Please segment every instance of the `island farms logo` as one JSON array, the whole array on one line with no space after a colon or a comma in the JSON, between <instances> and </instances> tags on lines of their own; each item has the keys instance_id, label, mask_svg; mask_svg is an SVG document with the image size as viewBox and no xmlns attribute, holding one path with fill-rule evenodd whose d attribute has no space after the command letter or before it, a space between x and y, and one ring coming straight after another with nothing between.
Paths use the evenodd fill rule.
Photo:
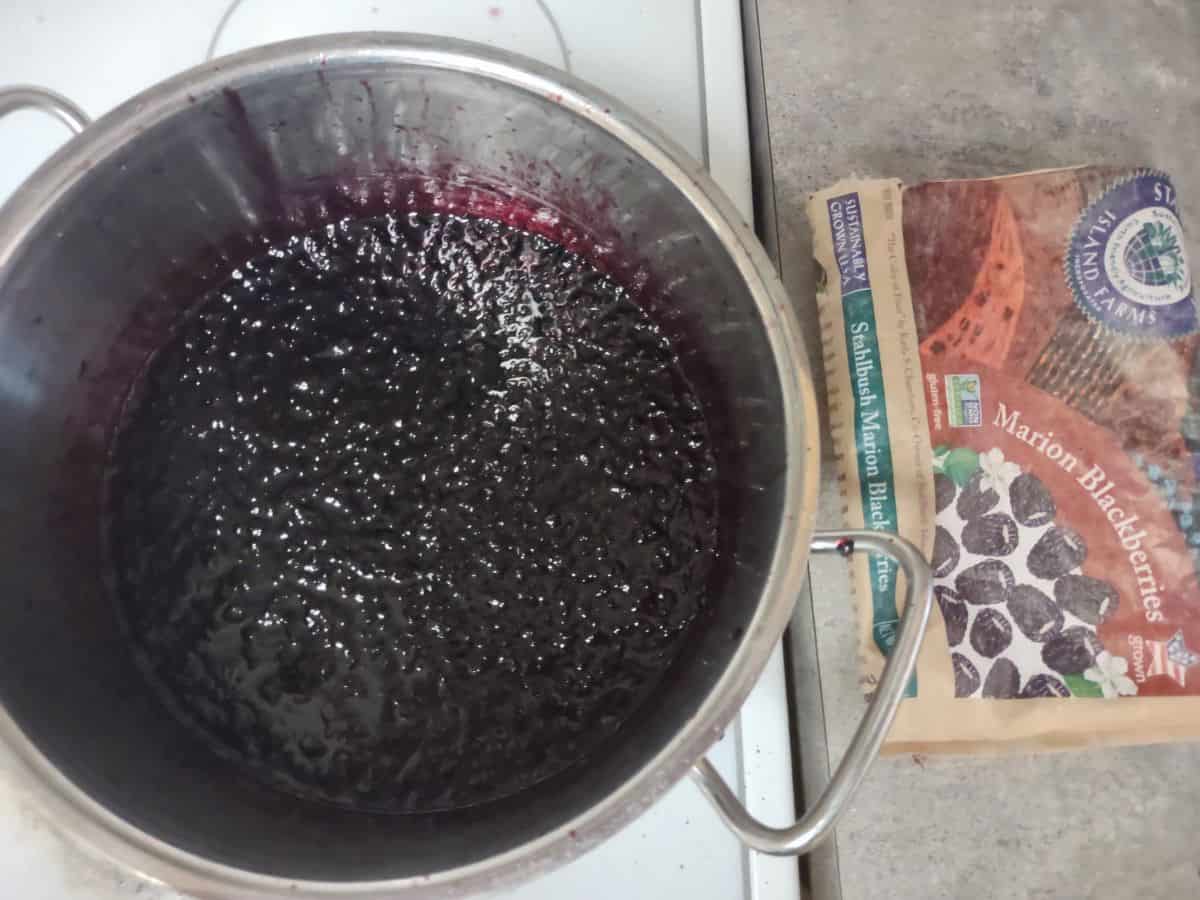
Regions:
<instances>
[{"instance_id":1,"label":"island farms logo","mask_svg":"<svg viewBox=\"0 0 1200 900\"><path fill-rule=\"evenodd\" d=\"M1109 188L1083 212L1071 236L1065 261L1067 279L1077 302L1088 316L1118 333L1137 337L1168 339L1196 331L1197 317L1182 227L1176 207L1176 193L1168 177L1158 173L1142 172Z\"/></svg>"}]
</instances>

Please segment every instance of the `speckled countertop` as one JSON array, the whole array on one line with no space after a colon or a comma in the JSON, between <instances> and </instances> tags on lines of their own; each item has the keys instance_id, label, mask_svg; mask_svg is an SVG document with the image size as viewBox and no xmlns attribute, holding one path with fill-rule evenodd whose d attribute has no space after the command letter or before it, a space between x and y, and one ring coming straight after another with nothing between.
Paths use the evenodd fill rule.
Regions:
<instances>
[{"instance_id":1,"label":"speckled countertop","mask_svg":"<svg viewBox=\"0 0 1200 900\"><path fill-rule=\"evenodd\" d=\"M808 194L849 173L898 177L908 182L947 177L976 177L1082 163L1134 163L1162 168L1174 174L1194 245L1200 236L1200 169L1194 164L1200 141L1200 3L1184 0L1018 2L913 0L897 3L838 0L758 0L783 276L809 328L810 352L818 359L809 231L803 208ZM882 761L874 768L832 845L810 861L811 894L817 900L1039 898L1195 897L1200 889L1200 744L972 759L905 756ZM799 665L801 676L820 680L820 704L810 701L801 714L823 716L830 757L839 756L863 708L856 680L853 620L838 562L813 571L816 661ZM823 525L837 525L836 493L827 485L822 507ZM826 763L808 758L809 770Z\"/></svg>"}]
</instances>

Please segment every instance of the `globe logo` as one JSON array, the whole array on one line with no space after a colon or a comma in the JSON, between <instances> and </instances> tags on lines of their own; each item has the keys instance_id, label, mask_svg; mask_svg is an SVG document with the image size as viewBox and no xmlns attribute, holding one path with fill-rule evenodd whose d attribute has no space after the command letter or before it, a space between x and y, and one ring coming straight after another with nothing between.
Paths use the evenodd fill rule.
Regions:
<instances>
[{"instance_id":1,"label":"globe logo","mask_svg":"<svg viewBox=\"0 0 1200 900\"><path fill-rule=\"evenodd\" d=\"M1147 222L1125 247L1123 261L1130 275L1140 283L1149 286L1182 286L1186 279L1186 262L1178 235L1173 228L1161 222Z\"/></svg>"},{"instance_id":2,"label":"globe logo","mask_svg":"<svg viewBox=\"0 0 1200 900\"><path fill-rule=\"evenodd\" d=\"M1185 300L1191 291L1191 280L1183 244L1182 227L1175 212L1163 205L1150 205L1130 212L1110 229L1103 254L1103 275L1115 292L1127 302L1146 309L1160 309Z\"/></svg>"}]
</instances>

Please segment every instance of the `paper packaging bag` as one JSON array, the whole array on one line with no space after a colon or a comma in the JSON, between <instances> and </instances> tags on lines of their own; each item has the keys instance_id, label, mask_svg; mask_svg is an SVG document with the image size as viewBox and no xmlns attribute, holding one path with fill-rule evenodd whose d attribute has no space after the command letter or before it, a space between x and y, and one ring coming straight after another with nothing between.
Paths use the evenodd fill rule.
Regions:
<instances>
[{"instance_id":1,"label":"paper packaging bag","mask_svg":"<svg viewBox=\"0 0 1200 900\"><path fill-rule=\"evenodd\" d=\"M933 564L937 605L914 678L884 749L892 752L969 751L1200 738L1200 363L1197 314L1173 185L1167 175L1149 170L1085 167L982 180L935 182L907 187L894 180L846 180L811 197L809 210L821 279L818 296L833 436L849 525L898 532L925 550ZM869 690L894 639L902 588L893 564L876 559L853 563L863 677Z\"/></svg>"}]
</instances>

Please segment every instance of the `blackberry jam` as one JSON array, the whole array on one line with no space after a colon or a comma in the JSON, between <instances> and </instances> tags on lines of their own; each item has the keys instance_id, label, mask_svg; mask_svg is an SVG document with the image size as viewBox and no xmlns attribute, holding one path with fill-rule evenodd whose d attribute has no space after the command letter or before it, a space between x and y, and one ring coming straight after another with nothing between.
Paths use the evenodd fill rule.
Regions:
<instances>
[{"instance_id":1,"label":"blackberry jam","mask_svg":"<svg viewBox=\"0 0 1200 900\"><path fill-rule=\"evenodd\" d=\"M267 244L197 303L145 369L113 442L106 522L118 604L141 663L171 709L225 757L292 793L349 807L421 813L474 805L515 793L589 757L647 698L677 655L701 609L716 556L716 471L704 417L668 340L618 283L551 241L495 222L455 216L412 214L341 222L273 245Z\"/></svg>"}]
</instances>

